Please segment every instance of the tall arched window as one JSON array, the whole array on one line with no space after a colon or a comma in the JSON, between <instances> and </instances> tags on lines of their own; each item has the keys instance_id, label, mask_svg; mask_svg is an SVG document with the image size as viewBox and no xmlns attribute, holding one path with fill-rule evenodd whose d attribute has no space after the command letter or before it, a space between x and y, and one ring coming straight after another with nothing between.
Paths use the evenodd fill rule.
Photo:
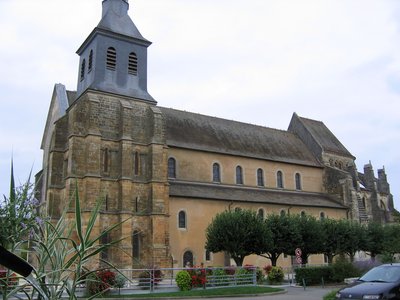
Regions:
<instances>
[{"instance_id":1,"label":"tall arched window","mask_svg":"<svg viewBox=\"0 0 400 300\"><path fill-rule=\"evenodd\" d=\"M185 251L183 255L183 266L193 267L194 263L193 254L191 251Z\"/></svg>"},{"instance_id":2,"label":"tall arched window","mask_svg":"<svg viewBox=\"0 0 400 300\"><path fill-rule=\"evenodd\" d=\"M81 65L80 76L80 80L83 80L85 75L86 60L84 58Z\"/></svg>"},{"instance_id":3,"label":"tall arched window","mask_svg":"<svg viewBox=\"0 0 400 300\"><path fill-rule=\"evenodd\" d=\"M220 169L220 165L218 163L214 163L213 166L213 182L221 182Z\"/></svg>"},{"instance_id":4,"label":"tall arched window","mask_svg":"<svg viewBox=\"0 0 400 300\"><path fill-rule=\"evenodd\" d=\"M110 158L109 160L110 150L107 148L104 149L103 158L103 172L108 173L109 171Z\"/></svg>"},{"instance_id":5,"label":"tall arched window","mask_svg":"<svg viewBox=\"0 0 400 300\"><path fill-rule=\"evenodd\" d=\"M110 46L107 50L106 63L106 68L109 70L115 71L116 67L117 54L115 48L111 47Z\"/></svg>"},{"instance_id":6,"label":"tall arched window","mask_svg":"<svg viewBox=\"0 0 400 300\"><path fill-rule=\"evenodd\" d=\"M186 212L182 210L180 212L179 210L178 217L178 228L185 229L186 229L187 223L186 216Z\"/></svg>"},{"instance_id":7,"label":"tall arched window","mask_svg":"<svg viewBox=\"0 0 400 300\"><path fill-rule=\"evenodd\" d=\"M320 212L320 220L326 219L324 218L326 217L324 212Z\"/></svg>"},{"instance_id":8,"label":"tall arched window","mask_svg":"<svg viewBox=\"0 0 400 300\"><path fill-rule=\"evenodd\" d=\"M284 187L283 180L283 175L282 171L278 171L277 174L277 186L278 188L282 188Z\"/></svg>"},{"instance_id":9,"label":"tall arched window","mask_svg":"<svg viewBox=\"0 0 400 300\"><path fill-rule=\"evenodd\" d=\"M257 185L260 186L264 186L264 176L263 171L260 167L257 171Z\"/></svg>"},{"instance_id":10,"label":"tall arched window","mask_svg":"<svg viewBox=\"0 0 400 300\"><path fill-rule=\"evenodd\" d=\"M128 70L128 74L132 75L137 76L137 57L135 53L133 52L132 51L129 55Z\"/></svg>"},{"instance_id":11,"label":"tall arched window","mask_svg":"<svg viewBox=\"0 0 400 300\"><path fill-rule=\"evenodd\" d=\"M296 173L295 176L295 180L296 190L300 190L302 189L301 184L301 175L298 173Z\"/></svg>"},{"instance_id":12,"label":"tall arched window","mask_svg":"<svg viewBox=\"0 0 400 300\"><path fill-rule=\"evenodd\" d=\"M259 209L257 214L260 219L264 219L264 214L265 216L264 209L261 208Z\"/></svg>"},{"instance_id":13,"label":"tall arched window","mask_svg":"<svg viewBox=\"0 0 400 300\"><path fill-rule=\"evenodd\" d=\"M243 175L242 168L241 166L237 166L236 169L236 184L243 184Z\"/></svg>"},{"instance_id":14,"label":"tall arched window","mask_svg":"<svg viewBox=\"0 0 400 300\"><path fill-rule=\"evenodd\" d=\"M93 50L91 50L89 55L88 68L88 72L91 72L93 65Z\"/></svg>"},{"instance_id":15,"label":"tall arched window","mask_svg":"<svg viewBox=\"0 0 400 300\"><path fill-rule=\"evenodd\" d=\"M135 230L132 235L132 255L133 259L138 260L140 259L140 246L141 248L140 232L137 230Z\"/></svg>"},{"instance_id":16,"label":"tall arched window","mask_svg":"<svg viewBox=\"0 0 400 300\"><path fill-rule=\"evenodd\" d=\"M136 151L135 150L134 157L134 175L138 175L139 173L139 153Z\"/></svg>"},{"instance_id":17,"label":"tall arched window","mask_svg":"<svg viewBox=\"0 0 400 300\"><path fill-rule=\"evenodd\" d=\"M100 239L100 241L101 245L105 245L110 243L111 242L109 233L103 233L103 234ZM100 255L101 259L107 261L109 260L109 247L105 247L101 252Z\"/></svg>"},{"instance_id":18,"label":"tall arched window","mask_svg":"<svg viewBox=\"0 0 400 300\"><path fill-rule=\"evenodd\" d=\"M176 160L172 157L168 159L168 178L176 178Z\"/></svg>"}]
</instances>

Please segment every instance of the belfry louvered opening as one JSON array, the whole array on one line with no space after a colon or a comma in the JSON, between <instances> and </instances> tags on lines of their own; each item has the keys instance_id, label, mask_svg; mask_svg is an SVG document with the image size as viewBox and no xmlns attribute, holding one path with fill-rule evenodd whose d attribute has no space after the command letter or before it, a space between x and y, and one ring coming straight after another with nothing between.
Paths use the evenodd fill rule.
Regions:
<instances>
[{"instance_id":1,"label":"belfry louvered opening","mask_svg":"<svg viewBox=\"0 0 400 300\"><path fill-rule=\"evenodd\" d=\"M116 67L116 64L117 56L115 48L111 47L110 46L107 50L106 67L109 70L115 71Z\"/></svg>"},{"instance_id":2,"label":"belfry louvered opening","mask_svg":"<svg viewBox=\"0 0 400 300\"><path fill-rule=\"evenodd\" d=\"M132 75L137 76L137 57L135 53L133 52L132 51L129 55L128 72L128 74Z\"/></svg>"}]
</instances>

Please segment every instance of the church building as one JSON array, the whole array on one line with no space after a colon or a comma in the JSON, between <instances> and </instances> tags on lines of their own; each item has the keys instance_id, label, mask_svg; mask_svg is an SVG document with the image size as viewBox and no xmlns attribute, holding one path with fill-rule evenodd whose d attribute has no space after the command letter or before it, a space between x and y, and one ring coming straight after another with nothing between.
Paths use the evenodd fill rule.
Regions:
<instances>
[{"instance_id":1,"label":"church building","mask_svg":"<svg viewBox=\"0 0 400 300\"><path fill-rule=\"evenodd\" d=\"M182 267L188 262L194 265L231 265L230 258L223 253L210 253L205 250L205 230L217 213L230 209L252 209L262 217L271 214L308 214L320 218L336 218L351 219L364 223L372 221L390 222L393 200L384 169L379 169L376 179L371 162L365 165L362 173L357 170L354 157L322 122L305 118L294 113L287 130L279 130L160 106L147 90L147 51L152 42L143 37L128 14L129 4L127 0L103 0L101 20L77 50L80 60L77 70L77 91L68 91L63 84L55 84L41 145L43 152L43 167L39 177L41 202L45 204L47 214L55 219L59 217L78 186L84 224L98 197L104 197L104 203L96 229L98 234L114 223L130 218L121 228L105 238L105 242L125 238L121 243L122 252L111 248L106 257L118 267L127 269L153 265L164 267ZM244 263L265 264L265 258L249 257ZM280 265L291 265L291 258L281 258ZM320 258L316 257L309 263L321 263Z\"/></svg>"}]
</instances>

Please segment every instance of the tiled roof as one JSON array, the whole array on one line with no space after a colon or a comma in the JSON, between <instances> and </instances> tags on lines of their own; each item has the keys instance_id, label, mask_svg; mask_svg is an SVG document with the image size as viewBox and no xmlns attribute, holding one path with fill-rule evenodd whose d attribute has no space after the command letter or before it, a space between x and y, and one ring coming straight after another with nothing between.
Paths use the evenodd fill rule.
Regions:
<instances>
[{"instance_id":1,"label":"tiled roof","mask_svg":"<svg viewBox=\"0 0 400 300\"><path fill-rule=\"evenodd\" d=\"M305 145L296 135L290 132L234 121L167 108L160 107L166 127L166 141L168 146L218 153L228 154L261 159L292 163L311 166L321 166Z\"/></svg>"},{"instance_id":2,"label":"tiled roof","mask_svg":"<svg viewBox=\"0 0 400 300\"><path fill-rule=\"evenodd\" d=\"M346 207L327 194L273 189L225 185L217 184L198 183L175 181L171 180L169 190L170 197L180 197L198 199L223 200L269 204L297 206L318 207L324 208L347 209Z\"/></svg>"},{"instance_id":3,"label":"tiled roof","mask_svg":"<svg viewBox=\"0 0 400 300\"><path fill-rule=\"evenodd\" d=\"M316 141L322 148L325 152L329 152L349 157L353 157L352 155L343 145L336 137L325 125L323 122L309 119L301 117L299 117L300 120L304 125Z\"/></svg>"}]
</instances>

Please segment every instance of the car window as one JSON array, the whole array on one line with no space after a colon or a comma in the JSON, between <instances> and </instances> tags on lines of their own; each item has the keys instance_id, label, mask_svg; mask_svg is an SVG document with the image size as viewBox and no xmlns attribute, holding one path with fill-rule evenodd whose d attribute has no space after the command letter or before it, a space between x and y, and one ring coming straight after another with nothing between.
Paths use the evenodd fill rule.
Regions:
<instances>
[{"instance_id":1,"label":"car window","mask_svg":"<svg viewBox=\"0 0 400 300\"><path fill-rule=\"evenodd\" d=\"M391 282L400 281L400 266L395 266L389 265L387 266L381 266L373 268L360 278L360 280L365 281L380 281Z\"/></svg>"}]
</instances>

